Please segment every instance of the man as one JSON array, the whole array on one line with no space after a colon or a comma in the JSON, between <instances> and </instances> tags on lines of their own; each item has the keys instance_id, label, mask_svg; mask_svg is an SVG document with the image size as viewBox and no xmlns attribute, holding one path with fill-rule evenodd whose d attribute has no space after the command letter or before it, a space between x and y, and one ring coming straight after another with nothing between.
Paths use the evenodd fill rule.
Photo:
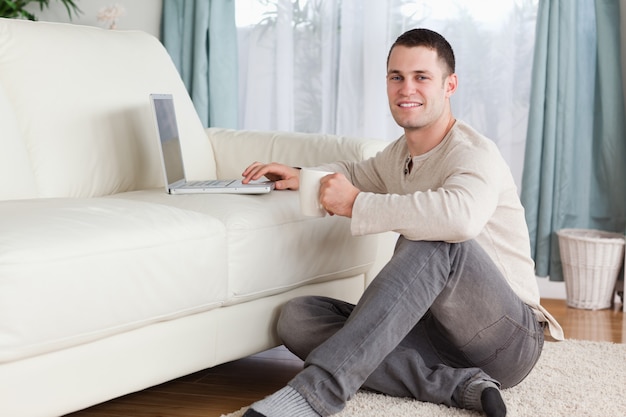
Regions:
<instances>
[{"instance_id":1,"label":"man","mask_svg":"<svg viewBox=\"0 0 626 417\"><path fill-rule=\"evenodd\" d=\"M285 305L277 327L286 346L305 361L305 368L280 391L252 405L244 415L273 417L326 416L338 413L359 388L482 412L489 417L506 416L506 408L498 389L514 386L525 378L538 360L544 341L544 328L549 326L555 338L562 339L561 327L540 305L524 214L511 173L494 144L451 114L450 98L457 89L454 54L449 44L441 35L426 29L415 29L402 34L391 48L387 62L387 93L392 116L406 133L375 157L359 163L341 162L322 167L335 173L321 179L320 202L330 214L350 217L352 234L358 235L392 230L401 233L393 257L368 287L357 305L322 297L298 297ZM283 165L254 163L243 172L245 182L265 176L276 181L276 189L298 189L299 170Z\"/></svg>"}]
</instances>

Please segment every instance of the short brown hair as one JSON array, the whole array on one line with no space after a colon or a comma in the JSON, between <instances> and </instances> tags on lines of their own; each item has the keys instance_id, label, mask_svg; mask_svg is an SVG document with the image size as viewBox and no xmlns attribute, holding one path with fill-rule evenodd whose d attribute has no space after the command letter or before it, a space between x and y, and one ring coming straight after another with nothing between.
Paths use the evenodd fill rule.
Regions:
<instances>
[{"instance_id":1,"label":"short brown hair","mask_svg":"<svg viewBox=\"0 0 626 417\"><path fill-rule=\"evenodd\" d=\"M391 52L396 46L417 47L422 46L436 51L439 58L445 65L449 76L455 72L455 57L452 47L444 37L438 33L428 29L422 28L418 28L407 31L398 37L390 49L387 59L387 65L388 65Z\"/></svg>"}]
</instances>

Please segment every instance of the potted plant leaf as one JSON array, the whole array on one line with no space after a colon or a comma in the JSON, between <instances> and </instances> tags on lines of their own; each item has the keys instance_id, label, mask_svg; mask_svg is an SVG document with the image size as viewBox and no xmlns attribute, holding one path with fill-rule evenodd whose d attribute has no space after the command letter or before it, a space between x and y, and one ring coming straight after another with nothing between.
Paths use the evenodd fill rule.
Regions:
<instances>
[{"instance_id":1,"label":"potted plant leaf","mask_svg":"<svg viewBox=\"0 0 626 417\"><path fill-rule=\"evenodd\" d=\"M37 20L36 16L28 10L25 10L30 3L39 3L39 9L42 10L49 7L50 0L0 0L0 17L9 18L15 18L33 20ZM70 19L81 12L76 3L75 0L58 0L64 5L69 15Z\"/></svg>"}]
</instances>

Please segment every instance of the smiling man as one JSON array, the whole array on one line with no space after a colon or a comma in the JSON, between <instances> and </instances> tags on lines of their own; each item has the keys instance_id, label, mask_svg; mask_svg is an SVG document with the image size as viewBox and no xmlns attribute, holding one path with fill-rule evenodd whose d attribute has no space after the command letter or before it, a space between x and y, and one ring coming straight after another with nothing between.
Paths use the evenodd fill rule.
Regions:
<instances>
[{"instance_id":1,"label":"smiling man","mask_svg":"<svg viewBox=\"0 0 626 417\"><path fill-rule=\"evenodd\" d=\"M324 170L336 172L321 179L320 202L330 214L350 217L353 235L395 231L400 234L393 256L366 290L357 305L325 297L298 297L283 306L277 329L287 348L306 361L304 368L285 388L254 404L244 415L269 417L328 416L339 412L359 388L456 407L480 411L490 417L504 417L507 411L499 390L517 385L530 373L541 354L546 326L557 340L563 337L560 326L540 304L524 213L510 171L494 143L451 114L450 98L458 87L453 50L441 34L425 29L413 29L400 36L392 46L387 61L387 93L393 118L404 130L404 135L375 157L362 162L340 162L323 166ZM244 170L244 183L265 175L276 181L276 189L298 189L299 170L280 164L256 163Z\"/></svg>"}]
</instances>

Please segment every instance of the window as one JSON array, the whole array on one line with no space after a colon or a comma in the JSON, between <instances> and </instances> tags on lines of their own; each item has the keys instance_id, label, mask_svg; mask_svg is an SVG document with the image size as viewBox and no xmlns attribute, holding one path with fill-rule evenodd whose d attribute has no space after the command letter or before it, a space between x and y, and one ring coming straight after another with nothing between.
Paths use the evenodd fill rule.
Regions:
<instances>
[{"instance_id":1,"label":"window","mask_svg":"<svg viewBox=\"0 0 626 417\"><path fill-rule=\"evenodd\" d=\"M497 143L510 165L519 185L521 180L532 67L537 0L486 0L482 1L444 0L236 0L237 21L239 38L240 92L240 127L245 129L278 130L329 133L394 140L402 133L391 117L388 107L385 86L385 65L388 49L398 35L412 27L426 27L442 33L452 45L456 54L459 89L451 101L455 116L466 121Z\"/></svg>"}]
</instances>

